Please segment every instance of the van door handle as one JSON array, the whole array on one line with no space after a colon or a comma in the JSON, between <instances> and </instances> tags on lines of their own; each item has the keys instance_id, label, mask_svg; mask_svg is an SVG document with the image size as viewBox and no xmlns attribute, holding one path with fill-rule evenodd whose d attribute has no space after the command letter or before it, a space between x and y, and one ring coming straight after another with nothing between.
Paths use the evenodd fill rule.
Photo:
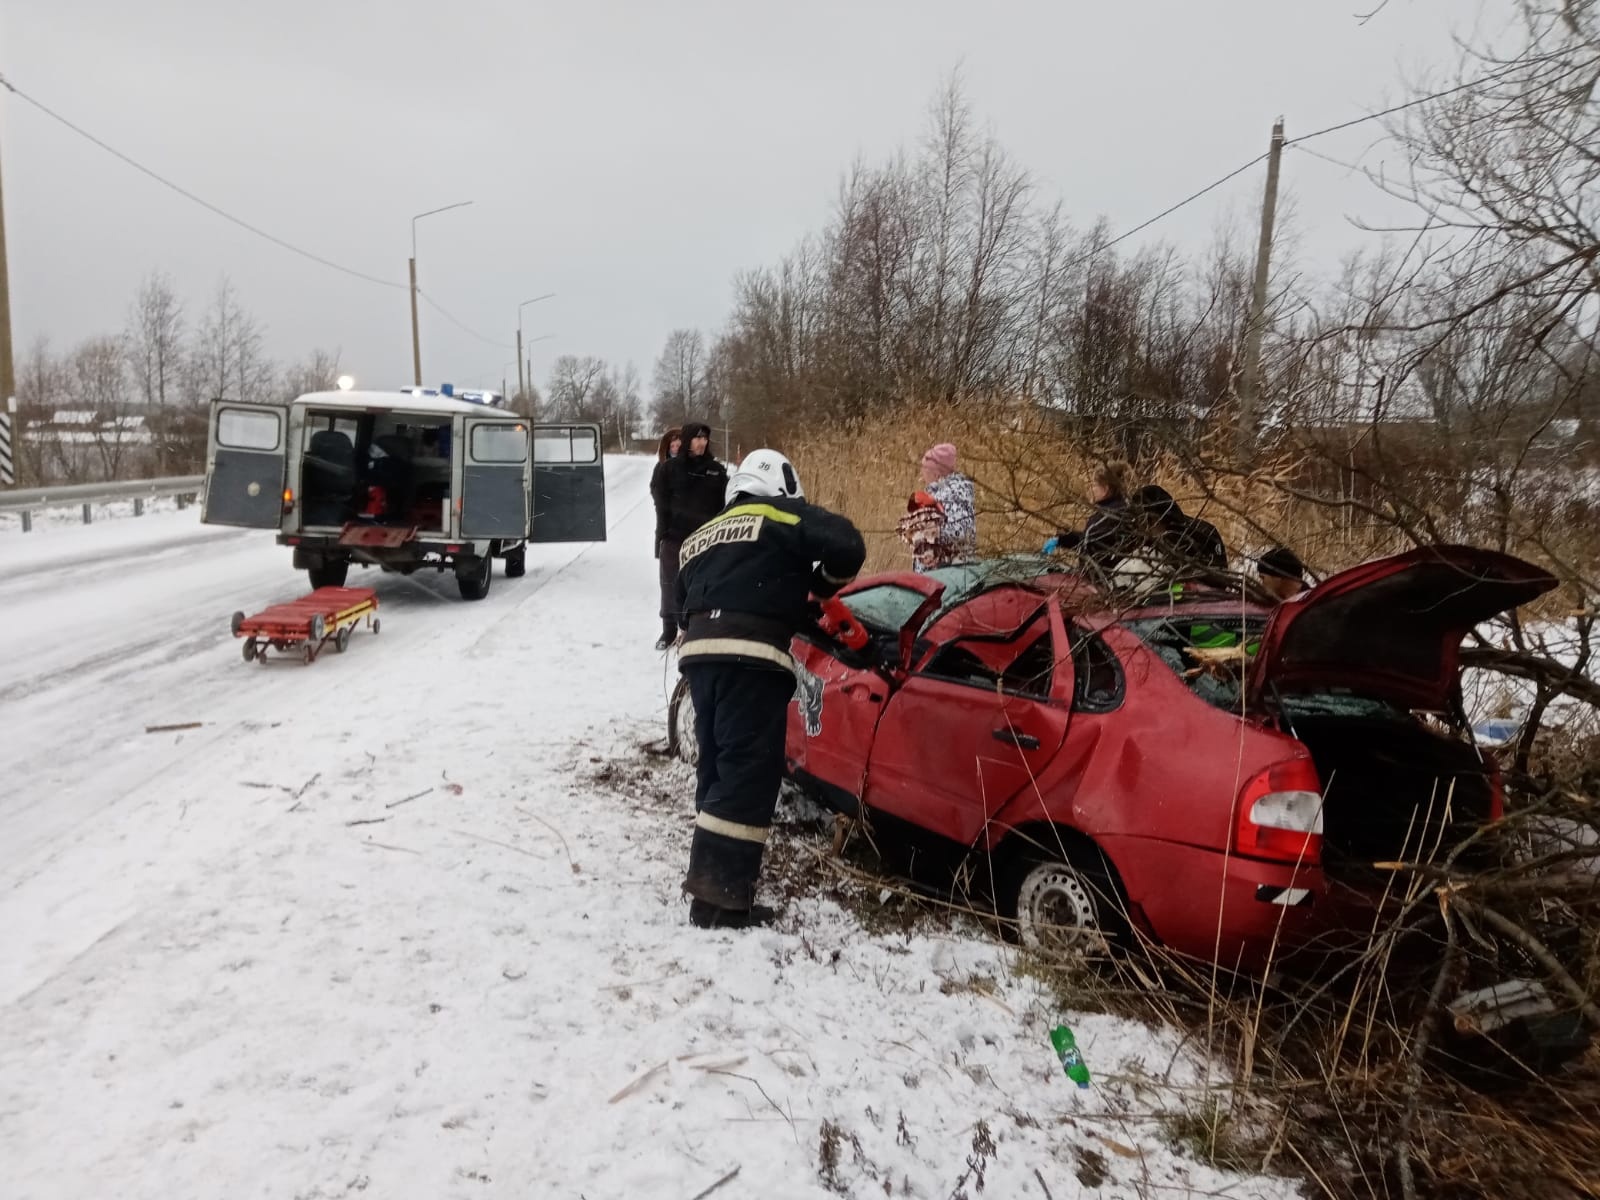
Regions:
<instances>
[{"instance_id":1,"label":"van door handle","mask_svg":"<svg viewBox=\"0 0 1600 1200\"><path fill-rule=\"evenodd\" d=\"M1010 728L1002 728L992 730L992 736L998 741L1015 746L1021 749L1037 749L1041 746L1039 739L1032 735L1017 732Z\"/></svg>"}]
</instances>

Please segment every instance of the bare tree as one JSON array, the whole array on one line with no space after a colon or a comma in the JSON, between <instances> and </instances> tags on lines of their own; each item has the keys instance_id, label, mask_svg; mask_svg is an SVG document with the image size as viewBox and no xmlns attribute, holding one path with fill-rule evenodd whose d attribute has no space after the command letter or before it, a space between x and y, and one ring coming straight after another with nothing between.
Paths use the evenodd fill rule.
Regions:
<instances>
[{"instance_id":1,"label":"bare tree","mask_svg":"<svg viewBox=\"0 0 1600 1200\"><path fill-rule=\"evenodd\" d=\"M57 406L66 401L67 393L63 364L51 350L48 338L41 336L34 340L16 366L16 387L18 402L18 428L20 435L14 442L20 484L43 485L65 478L68 466L62 455L62 444L46 433Z\"/></svg>"},{"instance_id":2,"label":"bare tree","mask_svg":"<svg viewBox=\"0 0 1600 1200\"><path fill-rule=\"evenodd\" d=\"M129 360L137 393L147 407L166 407L170 397L175 400L183 365L184 318L182 305L166 275L156 271L144 280L129 312L126 334Z\"/></svg>"},{"instance_id":3,"label":"bare tree","mask_svg":"<svg viewBox=\"0 0 1600 1200\"><path fill-rule=\"evenodd\" d=\"M81 344L67 360L64 379L67 395L74 410L88 418L83 423L82 438L92 446L100 479L110 480L121 479L131 451L148 441L142 414L135 411L134 395L127 368L127 347L121 337L94 337Z\"/></svg>"},{"instance_id":4,"label":"bare tree","mask_svg":"<svg viewBox=\"0 0 1600 1200\"><path fill-rule=\"evenodd\" d=\"M340 371L340 349L330 351L317 347L303 359L286 368L283 375L280 393L284 399L290 400L306 393L336 389Z\"/></svg>"},{"instance_id":5,"label":"bare tree","mask_svg":"<svg viewBox=\"0 0 1600 1200\"><path fill-rule=\"evenodd\" d=\"M701 416L706 364L705 338L698 330L678 329L671 333L657 361L654 374L652 412L657 423L663 426L678 425Z\"/></svg>"},{"instance_id":6,"label":"bare tree","mask_svg":"<svg viewBox=\"0 0 1600 1200\"><path fill-rule=\"evenodd\" d=\"M226 398L246 402L258 402L272 400L274 368L264 355L262 333L256 320L241 307L231 282L225 277L220 280L212 301L197 330L192 357L194 397L202 403L212 398Z\"/></svg>"},{"instance_id":7,"label":"bare tree","mask_svg":"<svg viewBox=\"0 0 1600 1200\"><path fill-rule=\"evenodd\" d=\"M606 377L606 365L602 359L591 356L561 355L554 360L547 386L547 414L550 419L569 421L592 421L601 419L596 405L596 392Z\"/></svg>"}]
</instances>

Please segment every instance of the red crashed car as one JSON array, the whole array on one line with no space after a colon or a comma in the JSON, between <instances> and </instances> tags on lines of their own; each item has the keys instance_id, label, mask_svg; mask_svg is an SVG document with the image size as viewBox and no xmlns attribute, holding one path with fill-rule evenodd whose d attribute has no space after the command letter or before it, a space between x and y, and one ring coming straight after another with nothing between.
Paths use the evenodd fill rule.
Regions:
<instances>
[{"instance_id":1,"label":"red crashed car","mask_svg":"<svg viewBox=\"0 0 1600 1200\"><path fill-rule=\"evenodd\" d=\"M1500 553L1447 545L1362 564L1275 608L1242 600L1239 593L1188 584L1127 602L1116 611L1079 577L1012 562L862 578L842 598L870 635L857 651L818 631L794 640L800 683L789 721L788 774L831 808L867 817L877 843L903 873L933 885L977 883L1027 944L1060 946L1134 927L1174 953L1258 973L1299 951L1331 946L1371 927L1375 904L1393 877L1374 864L1446 850L1501 811L1498 773L1473 744L1459 700L1458 647L1470 628L1557 586L1543 569Z\"/></svg>"}]
</instances>

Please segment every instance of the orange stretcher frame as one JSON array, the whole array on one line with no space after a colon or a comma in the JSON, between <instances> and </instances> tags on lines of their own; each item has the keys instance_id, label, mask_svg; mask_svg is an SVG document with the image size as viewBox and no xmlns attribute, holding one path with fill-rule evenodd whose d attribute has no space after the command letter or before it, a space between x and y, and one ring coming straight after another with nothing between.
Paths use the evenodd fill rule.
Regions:
<instances>
[{"instance_id":1,"label":"orange stretcher frame","mask_svg":"<svg viewBox=\"0 0 1600 1200\"><path fill-rule=\"evenodd\" d=\"M234 636L246 639L242 647L244 660L266 662L268 648L283 654L298 653L306 664L313 662L324 646L331 641L339 653L346 651L352 629L365 620L374 636L381 630L377 615L378 599L373 589L358 588L324 587L296 600L271 606L249 617L240 610L232 615L231 629Z\"/></svg>"}]
</instances>

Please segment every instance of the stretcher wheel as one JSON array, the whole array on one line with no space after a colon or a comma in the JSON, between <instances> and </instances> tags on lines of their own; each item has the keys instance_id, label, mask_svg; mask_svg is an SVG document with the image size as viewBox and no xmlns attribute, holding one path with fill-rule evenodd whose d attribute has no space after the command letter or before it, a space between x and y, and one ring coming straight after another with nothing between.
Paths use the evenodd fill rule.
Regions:
<instances>
[{"instance_id":1,"label":"stretcher wheel","mask_svg":"<svg viewBox=\"0 0 1600 1200\"><path fill-rule=\"evenodd\" d=\"M326 625L324 616L319 613L312 615L310 622L310 636L313 641L320 642L326 636Z\"/></svg>"},{"instance_id":2,"label":"stretcher wheel","mask_svg":"<svg viewBox=\"0 0 1600 1200\"><path fill-rule=\"evenodd\" d=\"M252 637L243 642L242 651L244 661L249 662L255 659L258 653L258 647L256 638Z\"/></svg>"},{"instance_id":3,"label":"stretcher wheel","mask_svg":"<svg viewBox=\"0 0 1600 1200\"><path fill-rule=\"evenodd\" d=\"M348 646L351 634L350 627L346 626L339 629L335 636L335 642L336 648L339 653L344 653Z\"/></svg>"},{"instance_id":4,"label":"stretcher wheel","mask_svg":"<svg viewBox=\"0 0 1600 1200\"><path fill-rule=\"evenodd\" d=\"M241 611L235 611L232 615L230 623L230 631L233 636L239 636L246 615Z\"/></svg>"},{"instance_id":5,"label":"stretcher wheel","mask_svg":"<svg viewBox=\"0 0 1600 1200\"><path fill-rule=\"evenodd\" d=\"M376 636L380 630L380 620L376 617L371 617L371 632Z\"/></svg>"},{"instance_id":6,"label":"stretcher wheel","mask_svg":"<svg viewBox=\"0 0 1600 1200\"><path fill-rule=\"evenodd\" d=\"M308 664L314 661L316 653L317 646L316 642L308 640L302 644L302 654L304 662Z\"/></svg>"}]
</instances>

